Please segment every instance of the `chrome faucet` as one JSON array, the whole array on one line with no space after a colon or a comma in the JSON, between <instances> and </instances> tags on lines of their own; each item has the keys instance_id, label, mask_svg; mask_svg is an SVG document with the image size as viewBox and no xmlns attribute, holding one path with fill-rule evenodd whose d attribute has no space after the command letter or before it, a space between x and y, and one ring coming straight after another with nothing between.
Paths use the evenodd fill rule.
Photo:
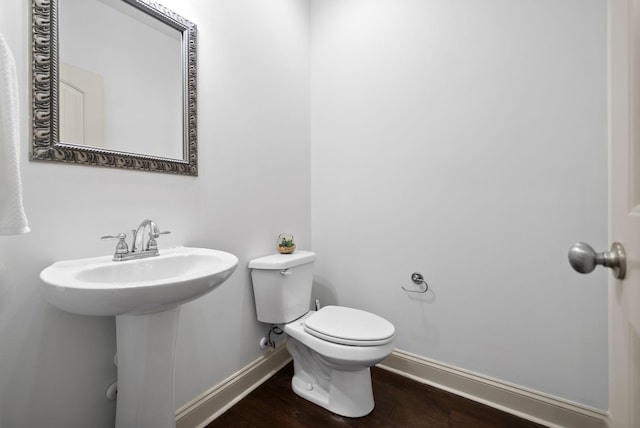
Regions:
<instances>
[{"instance_id":1,"label":"chrome faucet","mask_svg":"<svg viewBox=\"0 0 640 428\"><path fill-rule=\"evenodd\" d=\"M114 261L120 261L158 256L159 254L156 240L160 235L172 233L168 231L161 231L155 221L147 219L140 223L137 229L132 230L132 242L130 251L126 241L126 234L122 233L115 235L104 235L100 239L118 239L113 258ZM144 241L145 232L148 228L147 241Z\"/></svg>"}]
</instances>

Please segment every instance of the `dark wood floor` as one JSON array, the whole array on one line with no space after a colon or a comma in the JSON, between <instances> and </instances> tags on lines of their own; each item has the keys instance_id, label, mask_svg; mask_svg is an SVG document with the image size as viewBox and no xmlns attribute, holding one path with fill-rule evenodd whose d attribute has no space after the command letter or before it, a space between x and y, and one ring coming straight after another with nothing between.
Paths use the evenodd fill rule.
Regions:
<instances>
[{"instance_id":1,"label":"dark wood floor","mask_svg":"<svg viewBox=\"0 0 640 428\"><path fill-rule=\"evenodd\" d=\"M347 418L334 414L299 397L293 393L290 384L293 373L293 365L289 363L273 377L231 408L205 428L231 427L254 428L276 428L387 427L482 428L533 428L542 426L433 387L416 382L379 368L372 368L372 380L376 405L372 413L362 418Z\"/></svg>"}]
</instances>

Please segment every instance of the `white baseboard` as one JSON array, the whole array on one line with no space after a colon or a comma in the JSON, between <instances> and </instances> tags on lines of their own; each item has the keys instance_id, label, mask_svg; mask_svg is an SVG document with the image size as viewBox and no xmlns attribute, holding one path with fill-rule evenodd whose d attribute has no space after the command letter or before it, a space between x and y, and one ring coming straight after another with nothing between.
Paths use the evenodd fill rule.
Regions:
<instances>
[{"instance_id":1,"label":"white baseboard","mask_svg":"<svg viewBox=\"0 0 640 428\"><path fill-rule=\"evenodd\" d=\"M177 410L176 415L176 428L200 428L204 427L264 382L288 363L291 359L284 343L273 351L268 352L201 395Z\"/></svg>"},{"instance_id":2,"label":"white baseboard","mask_svg":"<svg viewBox=\"0 0 640 428\"><path fill-rule=\"evenodd\" d=\"M380 363L379 367L423 383L442 389L549 427L604 428L609 428L608 416L606 412L499 380L454 367L396 349L392 354Z\"/></svg>"},{"instance_id":3,"label":"white baseboard","mask_svg":"<svg viewBox=\"0 0 640 428\"><path fill-rule=\"evenodd\" d=\"M609 418L606 412L496 379L451 366L397 349L377 366L378 367L481 403L552 428L574 427L579 428L609 428ZM217 417L255 389L288 363L292 359L283 344L276 349L262 356L179 409L176 413L176 428L203 428Z\"/></svg>"}]
</instances>

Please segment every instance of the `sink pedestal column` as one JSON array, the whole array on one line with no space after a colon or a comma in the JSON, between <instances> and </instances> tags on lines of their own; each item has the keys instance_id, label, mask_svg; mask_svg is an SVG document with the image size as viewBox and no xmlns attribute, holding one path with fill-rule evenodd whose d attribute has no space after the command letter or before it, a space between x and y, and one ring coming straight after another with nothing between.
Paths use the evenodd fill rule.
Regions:
<instances>
[{"instance_id":1,"label":"sink pedestal column","mask_svg":"<svg viewBox=\"0 0 640 428\"><path fill-rule=\"evenodd\" d=\"M145 315L116 315L118 382L118 388L116 412L116 428L175 428L174 372L175 348L180 306L162 312Z\"/></svg>"}]
</instances>

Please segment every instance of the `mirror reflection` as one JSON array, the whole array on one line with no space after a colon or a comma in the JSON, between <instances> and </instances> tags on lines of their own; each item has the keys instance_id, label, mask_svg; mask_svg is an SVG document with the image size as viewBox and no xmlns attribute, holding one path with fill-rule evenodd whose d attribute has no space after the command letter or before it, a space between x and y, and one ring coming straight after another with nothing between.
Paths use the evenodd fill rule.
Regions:
<instances>
[{"instance_id":1,"label":"mirror reflection","mask_svg":"<svg viewBox=\"0 0 640 428\"><path fill-rule=\"evenodd\" d=\"M62 142L176 159L183 159L182 128L182 71L181 62L182 33L120 1L96 0L59 0L59 65L60 141ZM101 17L92 20L85 17Z\"/></svg>"}]
</instances>

